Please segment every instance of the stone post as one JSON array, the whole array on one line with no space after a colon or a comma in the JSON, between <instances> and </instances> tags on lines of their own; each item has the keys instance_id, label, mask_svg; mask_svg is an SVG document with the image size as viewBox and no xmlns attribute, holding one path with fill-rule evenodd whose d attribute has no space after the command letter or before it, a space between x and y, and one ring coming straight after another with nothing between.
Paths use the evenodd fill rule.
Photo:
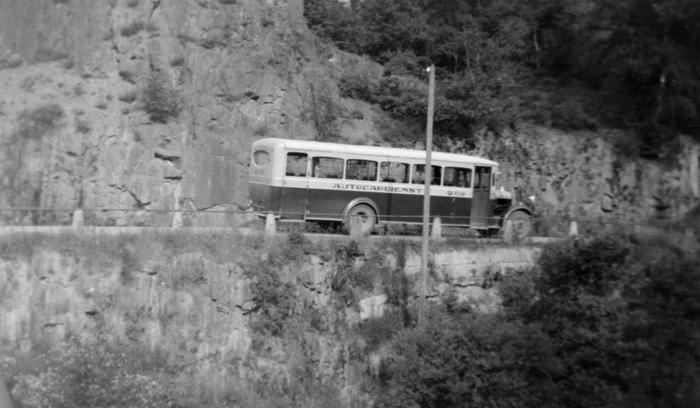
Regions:
<instances>
[{"instance_id":1,"label":"stone post","mask_svg":"<svg viewBox=\"0 0 700 408\"><path fill-rule=\"evenodd\" d=\"M433 223L431 233L431 239L437 240L441 240L442 239L442 235L441 218L439 217L435 217L433 221Z\"/></svg>"},{"instance_id":2,"label":"stone post","mask_svg":"<svg viewBox=\"0 0 700 408\"><path fill-rule=\"evenodd\" d=\"M75 228L79 228L84 226L84 214L82 209L77 209L73 212L72 221L72 227Z\"/></svg>"},{"instance_id":3,"label":"stone post","mask_svg":"<svg viewBox=\"0 0 700 408\"><path fill-rule=\"evenodd\" d=\"M361 216L357 215L350 215L350 238L355 241L360 241L364 238L363 236L362 225L363 221Z\"/></svg>"},{"instance_id":4,"label":"stone post","mask_svg":"<svg viewBox=\"0 0 700 408\"><path fill-rule=\"evenodd\" d=\"M504 225L503 238L504 242L509 243L513 243L515 239L515 236L513 230L513 221L511 220L506 220Z\"/></svg>"},{"instance_id":5,"label":"stone post","mask_svg":"<svg viewBox=\"0 0 700 408\"><path fill-rule=\"evenodd\" d=\"M184 223L183 224L182 212L178 210L174 210L176 211L173 214L172 225L170 225L174 228L179 228L183 227Z\"/></svg>"},{"instance_id":6,"label":"stone post","mask_svg":"<svg viewBox=\"0 0 700 408\"><path fill-rule=\"evenodd\" d=\"M275 235L277 230L276 225L276 220L274 214L269 213L266 215L265 228L265 234L267 237L271 237Z\"/></svg>"},{"instance_id":7,"label":"stone post","mask_svg":"<svg viewBox=\"0 0 700 408\"><path fill-rule=\"evenodd\" d=\"M569 227L568 236L570 237L574 237L578 236L578 226L577 221L573 220L570 223Z\"/></svg>"}]
</instances>

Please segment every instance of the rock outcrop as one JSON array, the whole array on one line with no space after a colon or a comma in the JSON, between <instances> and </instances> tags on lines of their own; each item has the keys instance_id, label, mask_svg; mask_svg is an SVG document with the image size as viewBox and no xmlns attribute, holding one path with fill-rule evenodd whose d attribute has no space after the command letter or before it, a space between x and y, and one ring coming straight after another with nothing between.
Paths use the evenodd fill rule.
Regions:
<instances>
[{"instance_id":1,"label":"rock outcrop","mask_svg":"<svg viewBox=\"0 0 700 408\"><path fill-rule=\"evenodd\" d=\"M303 18L303 0L32 0L0 0L0 207L40 207L67 210L48 212L3 212L4 221L28 223L68 223L71 209L85 207L85 224L174 225L231 225L241 221L241 215L212 212L206 216L185 212L178 216L157 210L244 210L248 209L247 184L248 149L252 140L266 136L344 140L355 143L398 144L381 137L398 132L377 106L341 96L337 87L342 78L380 79L383 67L321 43L309 30ZM520 186L525 195L535 194L541 219L565 222L572 218L644 222L655 218L675 219L697 204L700 196L698 145L686 140L666 162L641 160L618 152L608 141L617 137L529 128L510 135L485 136L476 151L502 163L506 187Z\"/></svg>"},{"instance_id":2,"label":"rock outcrop","mask_svg":"<svg viewBox=\"0 0 700 408\"><path fill-rule=\"evenodd\" d=\"M666 158L659 160L646 160L624 150L633 148L634 142L622 133L603 135L588 132L566 133L550 129L532 127L502 135L484 134L475 153L490 156L501 163L501 183L509 189L520 189L523 197L534 196L536 211L542 227L541 234L564 235L569 221L576 220L585 231L607 228L612 229L638 224L663 225L680 218L700 203L700 144L684 136L665 152Z\"/></svg>"},{"instance_id":3,"label":"rock outcrop","mask_svg":"<svg viewBox=\"0 0 700 408\"><path fill-rule=\"evenodd\" d=\"M0 356L28 356L76 337L100 335L107 340L144 348L164 357L188 392L222 390L262 379L289 384L302 367L310 368L311 376L342 390L349 403L357 397L369 366L377 367L383 355L367 348L368 338L383 344L391 339L363 332L362 325L393 318L403 308L415 306L421 261L417 248L403 244L368 244L361 250L346 240L324 240L317 244L293 242L282 238L264 244L262 237L175 231L132 234L65 234L61 236L21 234L0 236L0 343ZM514 269L531 267L540 248L529 246L517 247L485 244L458 249L447 246L435 248L427 283L430 302L450 297L454 302L463 301L480 311L496 311L499 300L492 282ZM365 351L373 351L366 362Z\"/></svg>"},{"instance_id":4,"label":"rock outcrop","mask_svg":"<svg viewBox=\"0 0 700 408\"><path fill-rule=\"evenodd\" d=\"M246 209L248 204L246 187L248 152L251 140L265 136L316 138L333 124L340 135L342 129L368 120L345 119L334 77L345 65L364 64L359 58L323 48L304 24L302 0L185 1L117 0L24 1L4 0L0 2L0 145L0 207L101 208L128 208L134 212L93 212L99 223L168 225L173 215L148 212L144 210ZM52 222L47 215L31 214L35 221Z\"/></svg>"}]
</instances>

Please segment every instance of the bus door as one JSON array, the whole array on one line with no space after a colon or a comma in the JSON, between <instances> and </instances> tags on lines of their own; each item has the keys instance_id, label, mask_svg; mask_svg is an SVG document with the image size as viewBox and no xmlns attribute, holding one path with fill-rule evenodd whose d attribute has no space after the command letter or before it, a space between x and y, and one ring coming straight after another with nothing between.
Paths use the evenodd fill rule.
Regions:
<instances>
[{"instance_id":1,"label":"bus door","mask_svg":"<svg viewBox=\"0 0 700 408\"><path fill-rule=\"evenodd\" d=\"M343 180L344 170L344 158L318 154L312 157L311 161L309 183L309 187L307 195L307 214L315 219L336 219L341 218L345 207L353 195L358 195L357 191L344 189L345 181Z\"/></svg>"},{"instance_id":2,"label":"bus door","mask_svg":"<svg viewBox=\"0 0 700 408\"><path fill-rule=\"evenodd\" d=\"M476 166L472 200L470 224L471 228L487 228L490 215L490 203L491 169L490 167L480 166Z\"/></svg>"},{"instance_id":3,"label":"bus door","mask_svg":"<svg viewBox=\"0 0 700 408\"><path fill-rule=\"evenodd\" d=\"M383 198L378 202L382 219L386 221L397 222L407 222L411 221L410 217L421 213L420 201L415 197L418 187L409 185L410 175L410 164L399 161L392 161L388 158L381 162L379 178L383 192Z\"/></svg>"},{"instance_id":4,"label":"bus door","mask_svg":"<svg viewBox=\"0 0 700 408\"><path fill-rule=\"evenodd\" d=\"M443 206L438 214L442 216L444 224L466 225L469 224L471 209L471 198L469 198L469 191L472 185L472 168L445 166L443 177L443 196L442 200Z\"/></svg>"},{"instance_id":5,"label":"bus door","mask_svg":"<svg viewBox=\"0 0 700 408\"><path fill-rule=\"evenodd\" d=\"M300 152L288 152L286 156L285 171L285 175L282 180L282 187L280 190L280 217L284 219L304 219L307 203L308 181L308 154Z\"/></svg>"}]
</instances>

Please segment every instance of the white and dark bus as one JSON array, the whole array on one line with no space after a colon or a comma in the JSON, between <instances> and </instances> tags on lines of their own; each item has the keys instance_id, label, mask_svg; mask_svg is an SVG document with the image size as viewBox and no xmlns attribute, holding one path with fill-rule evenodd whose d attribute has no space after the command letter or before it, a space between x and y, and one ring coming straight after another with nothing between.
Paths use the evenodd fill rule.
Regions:
<instances>
[{"instance_id":1,"label":"white and dark bus","mask_svg":"<svg viewBox=\"0 0 700 408\"><path fill-rule=\"evenodd\" d=\"M347 228L362 228L361 233L368 233L378 224L396 223L403 224L420 224L422 220L424 189L425 151L396 148L342 144L275 138L265 138L253 142L249 178L249 196L256 213L261 216L272 214L281 220L298 221L326 221L343 223ZM504 219L512 219L515 233L521 237L528 235L531 228L531 209L519 203L514 204L510 193L497 189L494 182L499 164L488 159L460 154L433 152L431 161L430 218L440 217L443 225L468 227L479 230L495 230L502 227ZM361 217L362 223L350 223L352 216Z\"/></svg>"}]
</instances>

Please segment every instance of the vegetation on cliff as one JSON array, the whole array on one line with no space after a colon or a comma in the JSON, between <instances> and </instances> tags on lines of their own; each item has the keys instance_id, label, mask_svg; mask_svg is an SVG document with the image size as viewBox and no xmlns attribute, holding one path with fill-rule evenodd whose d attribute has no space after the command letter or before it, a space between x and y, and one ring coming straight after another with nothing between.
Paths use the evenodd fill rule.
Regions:
<instances>
[{"instance_id":1,"label":"vegetation on cliff","mask_svg":"<svg viewBox=\"0 0 700 408\"><path fill-rule=\"evenodd\" d=\"M366 248L347 242L312 243L299 234L267 246L261 241L222 236L187 239L186 235L167 234L108 239L100 245L93 239L50 237L31 242L29 237L0 241L0 251L7 260L31 259L40 247L78 257L82 254L103 254L85 265L90 269L115 269L120 287L138 288L151 279L189 305L179 313L174 302L158 316L131 300L120 306L115 295L88 293L106 303L90 312L93 320L113 312L127 319L111 327L106 319L92 331L73 335L65 348L47 352L39 365L26 369L0 357L0 366L22 407L154 406L271 407L333 406L432 407L489 406L498 407L686 407L700 404L700 271L698 258L682 252L661 239L630 236L609 236L569 241L545 248L536 268L485 278L483 286L496 285L503 303L496 313L479 312L479 303L461 302L448 290L428 308L426 323L417 328L413 283L404 272L405 242ZM240 312L246 319L251 348L242 356L214 347L216 332L207 332L196 339L180 338L184 320L199 320L195 311L200 300L206 304L207 319L222 325ZM386 296L382 314L361 318L361 303L369 296ZM146 337L150 317L168 334L153 351ZM196 366L222 364L213 378L196 380ZM169 267L153 265L153 252L175 259ZM231 288L248 281L251 292L240 298ZM206 359L198 361L197 350L208 350ZM200 254L189 262L177 254ZM178 344L180 348L168 349L164 343ZM208 264L201 258L225 262Z\"/></svg>"},{"instance_id":2,"label":"vegetation on cliff","mask_svg":"<svg viewBox=\"0 0 700 408\"><path fill-rule=\"evenodd\" d=\"M644 240L634 237L607 237L581 242L572 241L545 249L536 269L507 276L499 283L504 305L500 313L484 315L435 306L424 328L406 328L393 339L391 356L383 362L376 394L381 407L456 407L460 406L527 407L688 407L700 404L700 342L700 266L697 258L688 256L658 239Z\"/></svg>"},{"instance_id":3,"label":"vegetation on cliff","mask_svg":"<svg viewBox=\"0 0 700 408\"><path fill-rule=\"evenodd\" d=\"M598 127L616 127L636 130L641 144L651 149L681 132L697 135L700 122L700 25L700 3L694 0L635 0L621 1L599 0L492 0L488 1L444 0L369 0L342 2L335 0L305 0L305 15L311 28L343 49L370 57L386 66L385 76L377 81L349 76L341 86L345 93L377 103L394 116L411 121L423 121L425 116L424 68L430 64L437 65L436 130L443 134L471 136L477 128L497 129L525 122L566 129L594 129Z\"/></svg>"}]
</instances>

